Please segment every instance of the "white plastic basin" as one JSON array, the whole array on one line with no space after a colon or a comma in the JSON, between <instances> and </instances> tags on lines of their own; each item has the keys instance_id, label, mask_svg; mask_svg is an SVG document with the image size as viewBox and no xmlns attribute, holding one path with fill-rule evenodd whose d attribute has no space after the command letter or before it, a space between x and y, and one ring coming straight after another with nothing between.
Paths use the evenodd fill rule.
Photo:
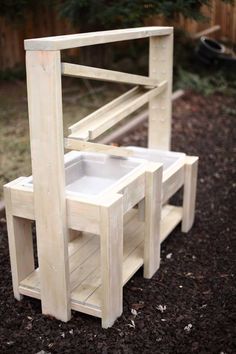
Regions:
<instances>
[{"instance_id":1,"label":"white plastic basin","mask_svg":"<svg viewBox=\"0 0 236 354\"><path fill-rule=\"evenodd\" d=\"M134 154L135 155L131 156L139 159L143 159L154 162L162 163L163 165L163 170L164 174L170 173L180 167L184 165L185 159L186 154L184 153L160 150L144 148L140 147L130 146L126 149L132 150Z\"/></svg>"},{"instance_id":2,"label":"white plastic basin","mask_svg":"<svg viewBox=\"0 0 236 354\"><path fill-rule=\"evenodd\" d=\"M65 168L66 190L69 194L71 193L84 196L92 197L96 197L113 187L118 183L122 182L126 177L145 163L143 160L135 158L124 158L114 157L104 154L72 151L65 155ZM31 175L23 185L33 186L33 179Z\"/></svg>"}]
</instances>

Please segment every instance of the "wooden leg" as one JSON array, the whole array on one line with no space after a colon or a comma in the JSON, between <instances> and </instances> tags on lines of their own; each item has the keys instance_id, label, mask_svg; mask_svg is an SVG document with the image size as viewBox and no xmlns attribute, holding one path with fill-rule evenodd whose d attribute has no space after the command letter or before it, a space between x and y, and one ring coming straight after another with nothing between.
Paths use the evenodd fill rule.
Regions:
<instances>
[{"instance_id":1,"label":"wooden leg","mask_svg":"<svg viewBox=\"0 0 236 354\"><path fill-rule=\"evenodd\" d=\"M198 159L198 157L191 156L187 156L186 158L185 169L184 188L183 201L183 213L182 228L181 226L182 232L188 232L191 228L193 224L194 220L195 212L196 190L197 184Z\"/></svg>"},{"instance_id":2,"label":"wooden leg","mask_svg":"<svg viewBox=\"0 0 236 354\"><path fill-rule=\"evenodd\" d=\"M11 208L11 189L5 185L4 189L4 193L6 213L9 245L11 268L14 297L18 300L22 300L22 296L19 292L18 288L21 281L34 271L34 259L33 248L32 235L31 220L20 218L12 215Z\"/></svg>"},{"instance_id":3,"label":"wooden leg","mask_svg":"<svg viewBox=\"0 0 236 354\"><path fill-rule=\"evenodd\" d=\"M41 305L43 314L51 315L62 321L69 321L71 314L68 244L68 234L66 208L63 128L62 109L61 76L61 63L59 51L26 51L27 84L31 145L32 170L34 187L34 204L39 265Z\"/></svg>"},{"instance_id":4,"label":"wooden leg","mask_svg":"<svg viewBox=\"0 0 236 354\"><path fill-rule=\"evenodd\" d=\"M149 62L149 77L155 79L159 82L163 80L167 80L167 88L159 95L149 100L149 113L148 136L148 147L154 149L170 150L171 132L171 117L172 103L171 104L172 87L173 54L173 34L166 36L158 36L150 37Z\"/></svg>"},{"instance_id":5,"label":"wooden leg","mask_svg":"<svg viewBox=\"0 0 236 354\"><path fill-rule=\"evenodd\" d=\"M101 294L102 298L102 327L105 328L111 327L116 319L122 314L123 300L123 285L122 281L123 261L123 200L121 195L116 195L109 200L107 204L104 202L100 208L100 215L101 259L101 268L102 290Z\"/></svg>"},{"instance_id":6,"label":"wooden leg","mask_svg":"<svg viewBox=\"0 0 236 354\"><path fill-rule=\"evenodd\" d=\"M146 172L146 182L145 205L145 221L144 256L144 278L151 278L158 269L160 262L160 232L161 210L161 202L162 180L162 165L153 163L150 163Z\"/></svg>"}]
</instances>

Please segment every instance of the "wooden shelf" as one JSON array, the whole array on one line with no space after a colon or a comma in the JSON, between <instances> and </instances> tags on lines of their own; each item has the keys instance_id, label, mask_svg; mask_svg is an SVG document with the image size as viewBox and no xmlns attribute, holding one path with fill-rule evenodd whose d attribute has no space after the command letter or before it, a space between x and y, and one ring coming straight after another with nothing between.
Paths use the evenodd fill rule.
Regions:
<instances>
[{"instance_id":1,"label":"wooden shelf","mask_svg":"<svg viewBox=\"0 0 236 354\"><path fill-rule=\"evenodd\" d=\"M180 222L182 219L183 212L183 208L171 205L166 205L162 208L161 223L161 242L163 242Z\"/></svg>"},{"instance_id":2,"label":"wooden shelf","mask_svg":"<svg viewBox=\"0 0 236 354\"><path fill-rule=\"evenodd\" d=\"M146 89L138 86L130 90L97 110L83 119L69 127L70 134L69 137L78 139L83 140L93 140L99 136L126 117L141 107L145 104L152 98L161 93L167 86L167 82L163 80L157 87L150 89Z\"/></svg>"},{"instance_id":3,"label":"wooden shelf","mask_svg":"<svg viewBox=\"0 0 236 354\"><path fill-rule=\"evenodd\" d=\"M101 296L100 259L100 240L99 236L87 233L83 234L69 243L71 299L71 305L72 309L92 315L97 317L101 317ZM138 214L136 209L133 209L125 215L124 242L123 265L123 286L130 279L143 264L143 246L144 222L138 220ZM182 215L182 208L166 205L162 211L161 234L161 240L163 241L174 227L181 221ZM19 290L21 294L40 299L40 288L39 269L38 268L20 283Z\"/></svg>"}]
</instances>

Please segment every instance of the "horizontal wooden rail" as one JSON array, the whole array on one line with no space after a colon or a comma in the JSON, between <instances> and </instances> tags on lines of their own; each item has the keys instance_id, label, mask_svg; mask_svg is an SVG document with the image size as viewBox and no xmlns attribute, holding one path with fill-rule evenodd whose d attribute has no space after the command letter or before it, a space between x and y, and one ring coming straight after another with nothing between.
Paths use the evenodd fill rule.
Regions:
<instances>
[{"instance_id":1,"label":"horizontal wooden rail","mask_svg":"<svg viewBox=\"0 0 236 354\"><path fill-rule=\"evenodd\" d=\"M158 83L156 79L153 79L148 77L137 75L116 71L80 65L67 63L61 63L61 69L62 75L74 77L82 77L90 79L100 80L105 81L118 82L130 84L140 85L153 86L157 86Z\"/></svg>"},{"instance_id":2,"label":"horizontal wooden rail","mask_svg":"<svg viewBox=\"0 0 236 354\"><path fill-rule=\"evenodd\" d=\"M108 133L100 139L99 140L98 142L103 144L114 143L121 139L125 136L128 136L129 133L148 120L148 109L145 109L136 116L121 126L119 128ZM178 90L172 93L172 102L183 96L185 92L182 90Z\"/></svg>"},{"instance_id":3,"label":"horizontal wooden rail","mask_svg":"<svg viewBox=\"0 0 236 354\"><path fill-rule=\"evenodd\" d=\"M133 154L133 152L128 150L128 149L107 145L102 144L83 141L77 139L67 138L65 139L64 140L65 144L64 144L66 149L83 151L90 152L94 152L106 154L114 156L126 157L134 155Z\"/></svg>"},{"instance_id":4,"label":"horizontal wooden rail","mask_svg":"<svg viewBox=\"0 0 236 354\"><path fill-rule=\"evenodd\" d=\"M155 26L151 27L145 27L126 29L94 32L88 33L67 35L29 39L25 40L24 43L25 50L43 51L44 50L61 50L78 47L107 43L129 40L144 38L147 38L153 36L159 36L168 35L173 32L173 27L160 27Z\"/></svg>"},{"instance_id":5,"label":"horizontal wooden rail","mask_svg":"<svg viewBox=\"0 0 236 354\"><path fill-rule=\"evenodd\" d=\"M167 86L167 82L163 81L156 88L149 90L143 90L139 88L136 88L121 96L126 97L122 100L116 99L116 104L113 104L113 101L106 105L107 109L100 109L96 111L91 115L83 119L71 127L69 129L73 132L68 136L71 138L77 138L83 140L93 140L99 136L126 117L141 107L145 104L152 98L161 93Z\"/></svg>"},{"instance_id":6,"label":"horizontal wooden rail","mask_svg":"<svg viewBox=\"0 0 236 354\"><path fill-rule=\"evenodd\" d=\"M71 134L76 133L80 128L80 130L87 126L88 124L98 120L100 116L101 117L109 113L111 109L113 109L118 106L121 105L128 100L133 98L133 96L137 93L139 89L138 87L135 87L103 106L98 109L90 114L79 121L75 123L68 128Z\"/></svg>"}]
</instances>

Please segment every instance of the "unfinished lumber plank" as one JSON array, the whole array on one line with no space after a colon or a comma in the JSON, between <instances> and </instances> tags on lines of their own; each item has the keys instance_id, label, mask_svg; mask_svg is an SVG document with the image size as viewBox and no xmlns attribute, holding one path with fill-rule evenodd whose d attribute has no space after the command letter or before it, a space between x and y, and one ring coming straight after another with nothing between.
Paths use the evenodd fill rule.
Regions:
<instances>
[{"instance_id":1,"label":"unfinished lumber plank","mask_svg":"<svg viewBox=\"0 0 236 354\"><path fill-rule=\"evenodd\" d=\"M126 179L122 182L117 184L112 190L112 192L115 192L123 195L123 205L124 213L126 213L138 203L145 195L145 174L143 171L144 167L137 170L135 174L133 171L132 175L126 177Z\"/></svg>"},{"instance_id":2,"label":"unfinished lumber plank","mask_svg":"<svg viewBox=\"0 0 236 354\"><path fill-rule=\"evenodd\" d=\"M100 235L101 243L100 241L101 255L101 277L102 283L101 287L102 297L102 327L105 328L112 326L117 317L121 316L123 305L123 294L122 273L123 265L122 267L123 251L123 197L120 195L115 195L114 197L109 199L103 203L100 208Z\"/></svg>"},{"instance_id":3,"label":"unfinished lumber plank","mask_svg":"<svg viewBox=\"0 0 236 354\"><path fill-rule=\"evenodd\" d=\"M104 69L81 65L68 63L61 63L61 69L62 75L74 77L80 77L97 80L126 83L127 84L141 85L152 86L157 86L157 80L139 75L132 74L116 71Z\"/></svg>"},{"instance_id":4,"label":"unfinished lumber plank","mask_svg":"<svg viewBox=\"0 0 236 354\"><path fill-rule=\"evenodd\" d=\"M87 236L89 240L78 249L74 254L70 256L70 273L74 272L78 267L78 265L83 264L86 259L90 257L96 253L96 251L99 251L99 237L96 236L98 235L93 235L91 238L89 233ZM80 276L80 272L77 272L77 278L79 284L80 282L79 278Z\"/></svg>"},{"instance_id":5,"label":"unfinished lumber plank","mask_svg":"<svg viewBox=\"0 0 236 354\"><path fill-rule=\"evenodd\" d=\"M151 27L144 27L125 29L94 32L87 33L66 35L50 37L39 38L33 39L28 39L24 41L24 46L25 50L35 51L42 50L60 50L78 47L114 42L143 38L147 38L151 36L164 36L169 34L173 32L173 27L166 27L155 26Z\"/></svg>"},{"instance_id":6,"label":"unfinished lumber plank","mask_svg":"<svg viewBox=\"0 0 236 354\"><path fill-rule=\"evenodd\" d=\"M100 239L95 235L85 233L81 239L76 239L69 244L70 263L75 266L78 259L78 267L73 270L71 276L71 287L75 286L71 294L71 305L73 309L100 317L102 316L101 311L102 298L101 285L100 251L95 249L94 253L91 252L92 242L97 248L97 243ZM132 209L124 216L124 235L123 268L123 275L122 282L123 286L143 264L144 260L143 257L144 253L143 246L144 233L145 223L138 220L138 210ZM162 208L161 217L161 243L168 236L173 229L182 219L182 207L178 207L171 205L166 205ZM22 294L40 299L40 290L39 269L35 269L30 275L20 282L19 291ZM87 254L88 258L85 259Z\"/></svg>"},{"instance_id":7,"label":"unfinished lumber plank","mask_svg":"<svg viewBox=\"0 0 236 354\"><path fill-rule=\"evenodd\" d=\"M143 241L141 241L137 247L133 250L132 251L125 260L123 264L123 286L127 283L138 270L143 266L144 262L143 253L144 255L144 250ZM137 236L142 235L143 237L143 234L139 231Z\"/></svg>"},{"instance_id":8,"label":"unfinished lumber plank","mask_svg":"<svg viewBox=\"0 0 236 354\"><path fill-rule=\"evenodd\" d=\"M97 141L100 143L106 144L108 143L115 142L119 140L132 131L147 120L148 120L148 109L145 109L140 113L136 116L115 130L107 134L102 138ZM182 90L178 90L172 93L172 101L176 100L184 95L184 91Z\"/></svg>"},{"instance_id":9,"label":"unfinished lumber plank","mask_svg":"<svg viewBox=\"0 0 236 354\"><path fill-rule=\"evenodd\" d=\"M12 214L11 187L11 186L20 182L23 178L18 178L18 179L4 186L4 194L6 213L8 236L9 247L12 279L14 296L17 300L21 300L21 296L18 288L21 281L27 277L30 273L34 271L34 263L33 244L32 237L31 220L21 218L17 217Z\"/></svg>"},{"instance_id":10,"label":"unfinished lumber plank","mask_svg":"<svg viewBox=\"0 0 236 354\"><path fill-rule=\"evenodd\" d=\"M143 241L141 241L137 247L127 256L123 263L123 286L127 283L143 264ZM98 281L96 285L95 281L92 286L88 289L91 294L92 292L92 295L87 298L86 301L90 306L94 306L94 304L100 304L102 299L102 287L100 286L95 287L98 283Z\"/></svg>"},{"instance_id":11,"label":"unfinished lumber plank","mask_svg":"<svg viewBox=\"0 0 236 354\"><path fill-rule=\"evenodd\" d=\"M162 188L163 191L162 196L162 202L163 204L167 202L169 198L170 198L183 186L184 182L184 169L185 171L184 165L177 168L176 171L174 171L166 177L164 173L163 175Z\"/></svg>"},{"instance_id":12,"label":"unfinished lumber plank","mask_svg":"<svg viewBox=\"0 0 236 354\"><path fill-rule=\"evenodd\" d=\"M163 168L161 164L155 163L150 162L147 166L146 171L146 181L145 204L145 224L144 247L144 278L151 278L155 273L159 267L160 263L160 233L161 211L162 178Z\"/></svg>"},{"instance_id":13,"label":"unfinished lumber plank","mask_svg":"<svg viewBox=\"0 0 236 354\"><path fill-rule=\"evenodd\" d=\"M66 196L66 211L67 217L68 227L78 231L91 232L99 235L99 206L91 201L87 201L77 197L70 194Z\"/></svg>"},{"instance_id":14,"label":"unfinished lumber plank","mask_svg":"<svg viewBox=\"0 0 236 354\"><path fill-rule=\"evenodd\" d=\"M161 243L167 238L175 227L181 222L183 214L183 209L184 208L166 204L168 205L163 206L162 210L161 219Z\"/></svg>"},{"instance_id":15,"label":"unfinished lumber plank","mask_svg":"<svg viewBox=\"0 0 236 354\"><path fill-rule=\"evenodd\" d=\"M63 133L62 108L60 53L59 51L44 52L38 51L27 51L26 56L27 82L31 146L32 168L34 184L34 208L36 223L38 253L40 272L40 285L42 312L45 314L49 314L63 321L69 321L71 314L69 288L68 240L68 231L66 219L66 209L65 186Z\"/></svg>"},{"instance_id":16,"label":"unfinished lumber plank","mask_svg":"<svg viewBox=\"0 0 236 354\"><path fill-rule=\"evenodd\" d=\"M76 268L71 272L70 280L71 284L71 292L88 277L90 273L94 272L94 271L100 267L100 259L99 255L100 253L99 244L98 246L93 252L89 253L87 259L86 259ZM92 242L91 247L95 246ZM84 258L86 255L85 253Z\"/></svg>"},{"instance_id":17,"label":"unfinished lumber plank","mask_svg":"<svg viewBox=\"0 0 236 354\"><path fill-rule=\"evenodd\" d=\"M65 148L67 149L83 151L90 152L94 152L106 154L114 156L126 157L134 155L129 150L127 154L127 149L114 146L96 143L89 142L71 138L67 138L63 141L65 141Z\"/></svg>"},{"instance_id":18,"label":"unfinished lumber plank","mask_svg":"<svg viewBox=\"0 0 236 354\"><path fill-rule=\"evenodd\" d=\"M21 184L23 184L26 177L22 178L22 183L20 183L16 185L11 185L11 205L12 215L31 220L35 220L34 207L33 195L32 191L29 187L25 187Z\"/></svg>"},{"instance_id":19,"label":"unfinished lumber plank","mask_svg":"<svg viewBox=\"0 0 236 354\"><path fill-rule=\"evenodd\" d=\"M99 208L97 204L89 199L82 197L75 196L70 193L66 193L66 209L68 228L75 230L88 232L99 233ZM19 217L34 220L36 219L34 200L34 187L23 186L25 178L23 178L22 183L16 184L18 185L11 186L11 192L12 214Z\"/></svg>"},{"instance_id":20,"label":"unfinished lumber plank","mask_svg":"<svg viewBox=\"0 0 236 354\"><path fill-rule=\"evenodd\" d=\"M87 243L91 241L92 235L93 234L89 233L81 232L81 233L80 237L77 237L73 239L73 240L69 242L68 246L69 256L70 258L80 249Z\"/></svg>"},{"instance_id":21,"label":"unfinished lumber plank","mask_svg":"<svg viewBox=\"0 0 236 354\"><path fill-rule=\"evenodd\" d=\"M84 304L82 304L73 299L72 298L71 304L71 308L76 311L100 318L102 316L101 309L90 305Z\"/></svg>"},{"instance_id":22,"label":"unfinished lumber plank","mask_svg":"<svg viewBox=\"0 0 236 354\"><path fill-rule=\"evenodd\" d=\"M26 288L30 288L40 292L40 284L39 271L39 267L32 272L22 281L21 280L20 286L24 286Z\"/></svg>"},{"instance_id":23,"label":"unfinished lumber plank","mask_svg":"<svg viewBox=\"0 0 236 354\"><path fill-rule=\"evenodd\" d=\"M198 157L192 156L186 156L185 169L184 183L183 206L183 213L182 228L181 226L182 232L188 232L192 226L194 221L195 212L196 194L197 183L198 163Z\"/></svg>"},{"instance_id":24,"label":"unfinished lumber plank","mask_svg":"<svg viewBox=\"0 0 236 354\"><path fill-rule=\"evenodd\" d=\"M81 120L75 123L68 128L71 134L75 133L78 129L82 130L83 128L87 126L89 122L93 122L98 119L99 116L102 116L118 105L120 105L131 98L132 99L135 94L139 91L139 87L136 86L118 97L105 105L101 107L87 116L85 117Z\"/></svg>"},{"instance_id":25,"label":"unfinished lumber plank","mask_svg":"<svg viewBox=\"0 0 236 354\"><path fill-rule=\"evenodd\" d=\"M151 78L155 78L160 81L167 80L167 87L160 95L150 98L149 103L149 114L148 137L148 147L157 149L168 150L170 149L171 133L171 120L172 106L171 102L172 86L173 50L173 34L162 37L154 36L150 38L149 61L149 75Z\"/></svg>"},{"instance_id":26,"label":"unfinished lumber plank","mask_svg":"<svg viewBox=\"0 0 236 354\"><path fill-rule=\"evenodd\" d=\"M77 238L81 235L81 232L77 230L71 229L69 229L68 231L68 235L69 239L68 237L68 242L70 242Z\"/></svg>"},{"instance_id":27,"label":"unfinished lumber plank","mask_svg":"<svg viewBox=\"0 0 236 354\"><path fill-rule=\"evenodd\" d=\"M124 239L123 262L123 275L122 282L124 286L127 282L143 264L143 223L137 222L136 219L136 212L132 210L126 214L129 219L126 219L124 229ZM78 300L84 303L94 306L101 306L102 297L101 296L101 279L100 266L95 271L90 274L81 284L81 285L74 290L72 296Z\"/></svg>"}]
</instances>

